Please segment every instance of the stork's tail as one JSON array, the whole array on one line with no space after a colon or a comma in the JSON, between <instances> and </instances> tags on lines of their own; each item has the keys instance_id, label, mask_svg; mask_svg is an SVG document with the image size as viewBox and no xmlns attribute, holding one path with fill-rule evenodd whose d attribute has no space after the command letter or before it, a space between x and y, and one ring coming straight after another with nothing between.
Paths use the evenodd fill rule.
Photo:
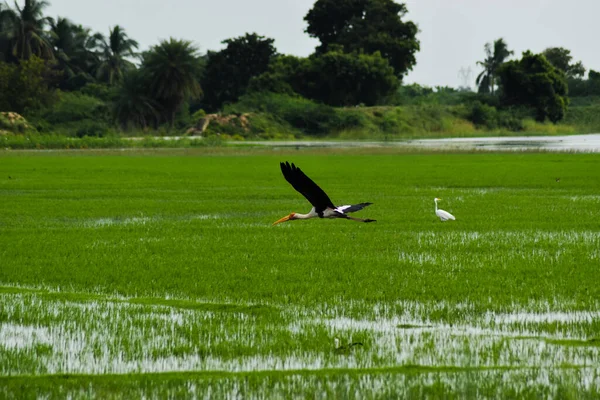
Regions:
<instances>
[{"instance_id":1,"label":"stork's tail","mask_svg":"<svg viewBox=\"0 0 600 400\"><path fill-rule=\"evenodd\" d=\"M344 213L350 213L359 211L368 206L374 204L369 202L364 202L366 203L362 203L354 205L338 207L338 209Z\"/></svg>"}]
</instances>

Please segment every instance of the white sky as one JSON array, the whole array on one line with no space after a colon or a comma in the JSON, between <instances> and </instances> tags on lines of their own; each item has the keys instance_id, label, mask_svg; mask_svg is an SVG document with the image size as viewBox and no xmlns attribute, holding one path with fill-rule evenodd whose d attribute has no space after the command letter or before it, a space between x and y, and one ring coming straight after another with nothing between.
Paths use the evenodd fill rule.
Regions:
<instances>
[{"instance_id":1,"label":"white sky","mask_svg":"<svg viewBox=\"0 0 600 400\"><path fill-rule=\"evenodd\" d=\"M407 17L419 26L420 32L421 51L417 53L417 64L404 80L429 86L446 85L456 87L463 83L458 71L471 69L471 86L480 70L475 62L484 58L484 43L503 37L516 56L529 49L538 53L548 47L564 47L570 49L575 61L582 61L585 67L600 70L600 22L600 0L453 0L396 0L406 2L409 12ZM253 32L275 39L275 46L280 53L307 57L319 43L305 34L306 24L303 19L315 0L105 0L101 1L79 0L50 0L51 5L46 10L46 14L53 17L61 16L105 34L111 26L118 24L124 27L129 36L139 42L143 50L163 39L171 37L193 41L202 51L222 49L221 41Z\"/></svg>"}]
</instances>

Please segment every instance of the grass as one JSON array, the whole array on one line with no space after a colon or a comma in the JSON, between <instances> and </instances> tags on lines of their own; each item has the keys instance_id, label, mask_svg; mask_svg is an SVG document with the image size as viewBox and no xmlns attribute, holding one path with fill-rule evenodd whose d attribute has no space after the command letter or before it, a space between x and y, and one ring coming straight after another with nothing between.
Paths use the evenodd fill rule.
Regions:
<instances>
[{"instance_id":1,"label":"grass","mask_svg":"<svg viewBox=\"0 0 600 400\"><path fill-rule=\"evenodd\" d=\"M132 139L115 135L103 137L86 136L79 138L56 134L39 134L18 135L0 135L0 148L22 150L28 150L32 149L39 150L74 149L78 150L91 149L133 149L156 148L187 148L220 146L223 142L219 137L213 136L205 139L188 137L181 137L177 139L166 140L159 137L146 136L139 139Z\"/></svg>"},{"instance_id":2,"label":"grass","mask_svg":"<svg viewBox=\"0 0 600 400\"><path fill-rule=\"evenodd\" d=\"M195 396L298 397L325 396L351 398L410 397L595 397L600 389L600 303L599 249L600 159L593 154L421 154L383 150L300 151L205 149L152 152L0 153L0 397L191 397ZM283 180L277 162L293 160L338 203L373 201L361 216L379 220L372 224L325 220L295 221L272 227L271 222L292 211L306 212L309 204ZM433 212L433 197L442 197L441 207L457 216L457 222L439 223ZM359 341L365 345L341 351L334 350L335 337L345 344Z\"/></svg>"}]
</instances>

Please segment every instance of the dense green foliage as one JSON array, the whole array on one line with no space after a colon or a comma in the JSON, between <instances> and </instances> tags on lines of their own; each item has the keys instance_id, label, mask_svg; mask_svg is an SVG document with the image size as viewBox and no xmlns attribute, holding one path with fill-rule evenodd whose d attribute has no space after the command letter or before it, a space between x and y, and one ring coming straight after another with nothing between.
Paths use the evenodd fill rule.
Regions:
<instances>
[{"instance_id":1,"label":"dense green foliage","mask_svg":"<svg viewBox=\"0 0 600 400\"><path fill-rule=\"evenodd\" d=\"M43 60L35 56L31 56L28 60L24 60L16 66L16 64L0 63L0 110L6 110L21 113L25 111L31 111L46 107L52 104L56 95L48 83L56 76L53 72Z\"/></svg>"},{"instance_id":2,"label":"dense green foliage","mask_svg":"<svg viewBox=\"0 0 600 400\"><path fill-rule=\"evenodd\" d=\"M135 58L138 54L134 51L139 47L137 41L129 38L123 29L118 25L110 29L108 40L100 36L102 42L101 46L102 56L100 64L97 66L96 75L100 81L112 85L122 80L124 75L135 68L134 64L127 57Z\"/></svg>"},{"instance_id":3,"label":"dense green foliage","mask_svg":"<svg viewBox=\"0 0 600 400\"><path fill-rule=\"evenodd\" d=\"M537 120L542 122L547 118L554 123L563 119L568 105L567 88L567 83L563 72L553 67L543 55L524 52L522 58L517 61L510 61L502 65L498 73L502 88L501 100L504 104L510 106L527 106L533 108Z\"/></svg>"},{"instance_id":4,"label":"dense green foliage","mask_svg":"<svg viewBox=\"0 0 600 400\"><path fill-rule=\"evenodd\" d=\"M581 61L576 63L572 63L573 58L570 53L570 50L560 47L554 47L552 48L548 48L542 53L551 64L556 68L564 72L567 78L582 78L586 71Z\"/></svg>"},{"instance_id":5,"label":"dense green foliage","mask_svg":"<svg viewBox=\"0 0 600 400\"><path fill-rule=\"evenodd\" d=\"M46 26L52 19L43 15L44 8L48 6L48 2L44 0L25 0L22 7L15 1L15 9L5 9L0 12L1 23L3 28L2 34L4 35L8 43L10 53L5 55L5 59L9 58L21 60L27 60L33 56L45 59L53 59L54 57L52 46L45 33Z\"/></svg>"},{"instance_id":6,"label":"dense green foliage","mask_svg":"<svg viewBox=\"0 0 600 400\"><path fill-rule=\"evenodd\" d=\"M588 79L574 78L568 79L569 93L570 97L584 102L586 99L595 100L600 96L600 73L593 70L589 70L588 75Z\"/></svg>"},{"instance_id":7,"label":"dense green foliage","mask_svg":"<svg viewBox=\"0 0 600 400\"><path fill-rule=\"evenodd\" d=\"M208 52L206 56L207 60L203 75L202 84L205 94L202 104L207 110L212 111L220 109L223 104L235 102L245 91L250 79L265 72L276 53L273 39L263 37L253 33L244 36L223 41L226 45L225 49L218 52Z\"/></svg>"},{"instance_id":8,"label":"dense green foliage","mask_svg":"<svg viewBox=\"0 0 600 400\"><path fill-rule=\"evenodd\" d=\"M302 137L306 135L373 139L424 136L464 136L523 133L561 133L588 132L600 129L595 119L590 115L600 96L600 74L591 69L585 80L583 63L574 61L568 49L556 47L507 63L512 53L503 39L485 44L485 59L478 63L483 69L477 77L478 93L471 92L466 82L460 89L402 84L401 79L415 64L415 55L419 48L416 25L406 19L408 10L405 4L386 0L318 0L306 15L307 33L321 41L313 54L305 57L278 54L274 40L254 33L224 40L225 49L200 54L200 46L186 40L169 38L139 53L138 44L120 24L110 27L107 36L59 16L55 19L43 15L47 1L23 0L12 8L6 4L0 5L0 111L19 112L39 134L63 134L68 136L151 135L222 135L227 139ZM563 123L555 127L531 123L532 119ZM588 107L569 116L568 104L574 107ZM499 79L500 70L505 71L504 81ZM278 106L273 105L273 99L283 102Z\"/></svg>"},{"instance_id":9,"label":"dense green foliage","mask_svg":"<svg viewBox=\"0 0 600 400\"><path fill-rule=\"evenodd\" d=\"M113 105L113 113L115 119L123 129L138 127L145 129L149 126L157 126L160 118L159 107L159 103L152 96L147 76L145 75L143 71L137 70L126 75L118 88L117 95Z\"/></svg>"},{"instance_id":10,"label":"dense green foliage","mask_svg":"<svg viewBox=\"0 0 600 400\"><path fill-rule=\"evenodd\" d=\"M200 64L196 47L189 41L176 40L172 38L167 41L163 41L158 45L153 47L144 54L141 71L142 76L146 76L150 92L159 104L164 113L169 124L173 126L176 114L187 100L199 97L201 93L198 77L200 73Z\"/></svg>"},{"instance_id":11,"label":"dense green foliage","mask_svg":"<svg viewBox=\"0 0 600 400\"><path fill-rule=\"evenodd\" d=\"M0 153L0 305L0 397L203 397L234 397L243 389L246 396L313 397L316 392L342 398L449 397L530 397L566 393L575 398L597 395L600 276L597 272L600 242L595 215L600 181L599 158L592 154L414 154L383 150L235 152L219 149L199 151L48 153ZM272 227L272 222L291 211L305 212L310 206L282 177L278 167L281 160L293 161L326 190L336 204L366 201L375 203L360 213L378 222L366 225L342 220L295 221ZM441 223L434 214L433 197L444 198L440 206L457 217L453 223ZM363 343L351 348L338 348L353 342Z\"/></svg>"},{"instance_id":12,"label":"dense green foliage","mask_svg":"<svg viewBox=\"0 0 600 400\"><path fill-rule=\"evenodd\" d=\"M272 63L268 71L252 80L249 87L251 92L263 92L267 91L290 94L295 93L312 100L331 106L376 105L393 94L400 84L387 60L377 52L373 54L356 53L345 53L339 48L333 47L331 51L321 54L316 54L304 59L293 57L280 57Z\"/></svg>"},{"instance_id":13,"label":"dense green foliage","mask_svg":"<svg viewBox=\"0 0 600 400\"><path fill-rule=\"evenodd\" d=\"M68 19L59 17L56 21L50 21L51 27L50 32L50 42L54 50L58 68L62 71L63 75L60 84L60 88L64 90L78 90L86 84L94 82L95 69L100 64L101 54L99 48L103 39L101 33L92 34L90 29L74 24Z\"/></svg>"},{"instance_id":14,"label":"dense green foliage","mask_svg":"<svg viewBox=\"0 0 600 400\"><path fill-rule=\"evenodd\" d=\"M326 53L336 46L340 47L348 53L363 52L370 54L378 52L387 60L397 76L401 79L416 63L415 54L419 49L419 42L416 37L418 31L417 27L412 21L402 21L408 11L404 3L397 3L392 0L317 0L312 8L304 18L308 25L306 31L309 35L318 39L322 43L317 49L317 53Z\"/></svg>"}]
</instances>

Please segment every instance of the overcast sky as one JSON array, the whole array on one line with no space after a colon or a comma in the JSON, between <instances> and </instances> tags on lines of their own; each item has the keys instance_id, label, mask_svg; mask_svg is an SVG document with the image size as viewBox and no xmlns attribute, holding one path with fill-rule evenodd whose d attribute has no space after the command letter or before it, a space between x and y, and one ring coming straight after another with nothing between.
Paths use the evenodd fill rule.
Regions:
<instances>
[{"instance_id":1,"label":"overcast sky","mask_svg":"<svg viewBox=\"0 0 600 400\"><path fill-rule=\"evenodd\" d=\"M536 52L555 46L570 49L575 61L582 61L585 67L600 70L600 25L597 21L600 16L600 0L442 0L404 0L409 10L407 17L418 25L421 50L417 54L417 64L404 80L430 86L445 85L456 87L463 84L463 77L470 68L470 83L473 87L475 78L480 69L475 62L484 58L484 44L502 37L519 58L522 52L529 49ZM78 0L51 0L46 12L51 17L61 16L105 34L116 24L123 26L131 37L139 42L142 50L170 37L192 40L203 52L222 48L220 41L252 32L275 39L275 46L280 53L302 56L310 55L318 43L304 32L306 25L303 19L315 0L106 0L100 1Z\"/></svg>"}]
</instances>

